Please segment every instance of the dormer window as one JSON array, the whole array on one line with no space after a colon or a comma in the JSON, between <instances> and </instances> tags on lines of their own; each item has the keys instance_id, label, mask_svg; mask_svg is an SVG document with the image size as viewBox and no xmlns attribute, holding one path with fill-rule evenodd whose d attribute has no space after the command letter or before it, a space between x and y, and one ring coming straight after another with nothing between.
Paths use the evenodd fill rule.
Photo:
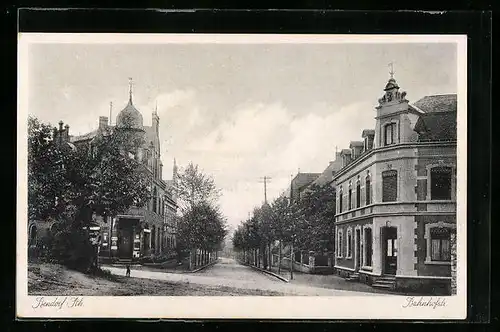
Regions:
<instances>
[{"instance_id":1,"label":"dormer window","mask_svg":"<svg viewBox=\"0 0 500 332\"><path fill-rule=\"evenodd\" d=\"M384 126L384 139L385 145L395 144L395 134L396 124L394 123L389 123Z\"/></svg>"}]
</instances>

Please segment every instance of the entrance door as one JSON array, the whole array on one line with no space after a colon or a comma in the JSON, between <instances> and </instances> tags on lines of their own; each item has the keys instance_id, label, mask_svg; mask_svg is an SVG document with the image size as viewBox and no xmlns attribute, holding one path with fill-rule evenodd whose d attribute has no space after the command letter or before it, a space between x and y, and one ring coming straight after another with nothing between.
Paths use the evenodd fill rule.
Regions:
<instances>
[{"instance_id":1,"label":"entrance door","mask_svg":"<svg viewBox=\"0 0 500 332\"><path fill-rule=\"evenodd\" d=\"M393 227L385 227L381 230L383 230L383 242L384 264L384 274L395 275L397 270L397 228Z\"/></svg>"},{"instance_id":2,"label":"entrance door","mask_svg":"<svg viewBox=\"0 0 500 332\"><path fill-rule=\"evenodd\" d=\"M123 227L119 229L119 235L120 233L119 240L118 248L119 250L119 257L122 258L128 258L126 259L132 258L133 235L133 228L131 227Z\"/></svg>"},{"instance_id":3,"label":"entrance door","mask_svg":"<svg viewBox=\"0 0 500 332\"><path fill-rule=\"evenodd\" d=\"M356 269L359 269L361 265L361 233L359 229L355 231L355 240L356 260L355 265Z\"/></svg>"}]
</instances>

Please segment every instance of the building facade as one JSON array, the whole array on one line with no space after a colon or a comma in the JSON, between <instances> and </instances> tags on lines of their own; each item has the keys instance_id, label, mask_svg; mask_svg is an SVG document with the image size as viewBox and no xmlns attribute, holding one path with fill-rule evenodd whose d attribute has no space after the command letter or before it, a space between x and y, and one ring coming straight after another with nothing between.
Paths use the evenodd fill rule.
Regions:
<instances>
[{"instance_id":1,"label":"building facade","mask_svg":"<svg viewBox=\"0 0 500 332\"><path fill-rule=\"evenodd\" d=\"M412 104L406 99L406 92L400 92L396 80L391 77L387 84L376 108L375 128L363 130L361 141L352 141L349 148L341 151L342 168L332 177L336 190L336 242L335 267L340 275L353 276L376 287L391 289L428 289L435 292L448 292L451 279L450 239L456 228L456 120L457 112L456 95L443 95L427 96Z\"/></svg>"},{"instance_id":2,"label":"building facade","mask_svg":"<svg viewBox=\"0 0 500 332\"><path fill-rule=\"evenodd\" d=\"M78 136L70 136L70 140L76 147L91 146L93 141L99 139L99 135L104 135L120 131L126 139L123 143L124 152L139 162L150 180L152 198L145 207L131 207L126 213L104 219L100 216L95 216L96 223L100 228L100 255L114 260L128 261L136 260L144 256L174 253L176 244L176 233L175 216L177 208L173 186L176 174L176 167L174 167L174 179L168 183L162 179L162 166L160 149L159 126L159 118L156 109L152 112L152 126L144 126L142 114L133 104L132 92L130 88L128 104L117 114L115 126L110 124L108 117L100 116L98 128L90 133Z\"/></svg>"}]
</instances>

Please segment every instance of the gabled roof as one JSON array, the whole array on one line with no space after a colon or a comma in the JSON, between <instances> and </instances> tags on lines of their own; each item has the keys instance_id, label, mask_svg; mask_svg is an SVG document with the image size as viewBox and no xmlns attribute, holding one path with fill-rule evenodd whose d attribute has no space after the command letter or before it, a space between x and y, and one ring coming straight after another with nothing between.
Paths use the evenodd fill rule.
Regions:
<instances>
[{"instance_id":1,"label":"gabled roof","mask_svg":"<svg viewBox=\"0 0 500 332\"><path fill-rule=\"evenodd\" d=\"M352 151L350 149L342 149L341 152L342 155L350 154L348 155L352 154Z\"/></svg>"},{"instance_id":2,"label":"gabled roof","mask_svg":"<svg viewBox=\"0 0 500 332\"><path fill-rule=\"evenodd\" d=\"M374 136L375 134L375 130L371 129L364 129L362 132L362 136L363 138L369 136Z\"/></svg>"},{"instance_id":3,"label":"gabled roof","mask_svg":"<svg viewBox=\"0 0 500 332\"><path fill-rule=\"evenodd\" d=\"M354 147L358 146L356 147L360 147L364 146L364 143L361 141L351 141L350 144L350 148Z\"/></svg>"}]
</instances>

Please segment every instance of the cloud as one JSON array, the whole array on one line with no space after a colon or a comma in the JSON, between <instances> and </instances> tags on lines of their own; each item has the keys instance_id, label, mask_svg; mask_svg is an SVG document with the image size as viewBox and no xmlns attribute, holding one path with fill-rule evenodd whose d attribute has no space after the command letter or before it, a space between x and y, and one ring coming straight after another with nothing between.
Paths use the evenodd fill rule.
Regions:
<instances>
[{"instance_id":1,"label":"cloud","mask_svg":"<svg viewBox=\"0 0 500 332\"><path fill-rule=\"evenodd\" d=\"M231 117L223 121L207 135L198 138L189 145L188 150L196 153L204 158L196 161L215 177L217 183L223 190L224 195L221 203L230 220L244 219L253 206L260 204L263 200L263 185L259 179L264 176L271 176L271 180L268 184L268 198L271 199L281 194L288 186L291 174L296 174L298 167L303 172L321 172L328 166L328 162L334 159L335 145L340 149L348 147L350 140L361 140L361 131L366 128L373 128L375 124L373 107L366 103L356 103L337 109L318 109L330 106L319 104L315 105L302 116L294 116L283 104L257 104L240 106L233 112Z\"/></svg>"}]
</instances>

